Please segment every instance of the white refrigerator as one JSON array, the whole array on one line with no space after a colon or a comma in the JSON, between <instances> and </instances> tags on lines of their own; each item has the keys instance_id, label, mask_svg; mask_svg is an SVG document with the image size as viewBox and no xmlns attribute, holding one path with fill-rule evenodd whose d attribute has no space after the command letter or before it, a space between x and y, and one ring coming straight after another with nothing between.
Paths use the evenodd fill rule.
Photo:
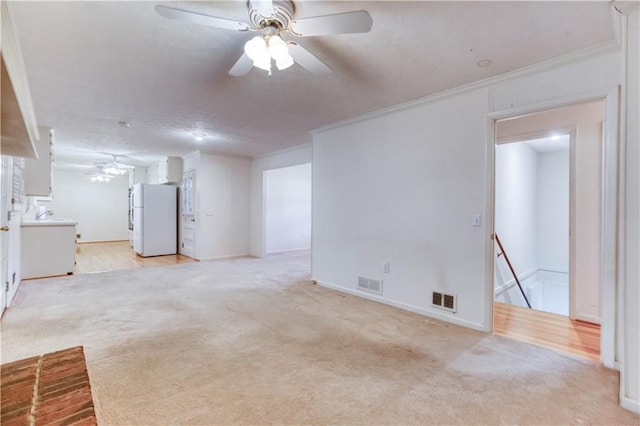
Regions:
<instances>
[{"instance_id":1,"label":"white refrigerator","mask_svg":"<svg viewBox=\"0 0 640 426\"><path fill-rule=\"evenodd\" d=\"M133 250L143 257L173 254L177 254L177 187L168 185L159 185L139 183L133 186L132 196L133 218Z\"/></svg>"}]
</instances>

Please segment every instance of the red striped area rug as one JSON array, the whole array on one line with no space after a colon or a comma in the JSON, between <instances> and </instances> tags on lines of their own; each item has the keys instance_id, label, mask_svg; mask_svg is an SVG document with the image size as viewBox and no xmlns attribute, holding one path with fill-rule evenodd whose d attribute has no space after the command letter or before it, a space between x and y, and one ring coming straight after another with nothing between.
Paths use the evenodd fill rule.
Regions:
<instances>
[{"instance_id":1,"label":"red striped area rug","mask_svg":"<svg viewBox=\"0 0 640 426\"><path fill-rule=\"evenodd\" d=\"M0 422L3 426L38 425L97 425L88 374L82 345L60 351L0 365L0 385L1 399Z\"/></svg>"}]
</instances>

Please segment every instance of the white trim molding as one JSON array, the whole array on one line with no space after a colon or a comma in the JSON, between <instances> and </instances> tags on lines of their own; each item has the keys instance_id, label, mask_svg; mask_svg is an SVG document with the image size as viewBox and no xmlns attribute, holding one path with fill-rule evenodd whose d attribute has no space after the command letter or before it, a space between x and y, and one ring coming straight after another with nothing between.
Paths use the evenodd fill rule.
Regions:
<instances>
[{"instance_id":1,"label":"white trim molding","mask_svg":"<svg viewBox=\"0 0 640 426\"><path fill-rule=\"evenodd\" d=\"M610 2L614 8L619 14L627 15L639 10L640 10L640 2L637 0L615 0Z\"/></svg>"},{"instance_id":2,"label":"white trim molding","mask_svg":"<svg viewBox=\"0 0 640 426\"><path fill-rule=\"evenodd\" d=\"M587 48L569 53L565 55L511 71L495 76L450 89L397 105L385 108L355 117L333 123L310 130L310 134L322 133L329 130L347 125L361 122L392 113L402 111L474 90L490 87L504 81L533 74L566 65L575 63L612 52L620 50L620 43L616 40L612 40Z\"/></svg>"},{"instance_id":3,"label":"white trim molding","mask_svg":"<svg viewBox=\"0 0 640 426\"><path fill-rule=\"evenodd\" d=\"M367 299L373 301L432 318L464 327L480 331L486 331L486 327L482 324L477 323L460 319L452 315L448 315L434 309L433 311L422 308L412 305L396 301L383 297L354 290L333 284L311 279L319 286L345 293L361 298Z\"/></svg>"}]
</instances>

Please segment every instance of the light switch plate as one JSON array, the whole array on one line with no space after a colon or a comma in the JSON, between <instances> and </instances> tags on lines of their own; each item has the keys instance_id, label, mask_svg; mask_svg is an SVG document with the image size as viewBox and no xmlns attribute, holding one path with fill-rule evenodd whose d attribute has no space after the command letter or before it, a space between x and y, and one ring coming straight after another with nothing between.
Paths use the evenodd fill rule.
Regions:
<instances>
[{"instance_id":1,"label":"light switch plate","mask_svg":"<svg viewBox=\"0 0 640 426\"><path fill-rule=\"evenodd\" d=\"M472 226L475 227L480 227L481 225L481 215L479 214L474 214L472 217Z\"/></svg>"}]
</instances>

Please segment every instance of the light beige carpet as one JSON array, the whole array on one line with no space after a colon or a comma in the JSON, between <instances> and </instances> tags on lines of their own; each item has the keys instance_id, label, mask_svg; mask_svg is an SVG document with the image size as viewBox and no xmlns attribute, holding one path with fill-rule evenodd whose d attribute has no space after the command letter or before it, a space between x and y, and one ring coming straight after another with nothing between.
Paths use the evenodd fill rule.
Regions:
<instances>
[{"instance_id":1,"label":"light beige carpet","mask_svg":"<svg viewBox=\"0 0 640 426\"><path fill-rule=\"evenodd\" d=\"M260 259L241 259L65 277L25 282L2 321L2 363L72 346L84 345L98 421L101 425L149 424L472 424L639 424L640 417L617 407L618 374L593 364L530 345L458 327L309 284L309 253L295 253Z\"/></svg>"}]
</instances>

